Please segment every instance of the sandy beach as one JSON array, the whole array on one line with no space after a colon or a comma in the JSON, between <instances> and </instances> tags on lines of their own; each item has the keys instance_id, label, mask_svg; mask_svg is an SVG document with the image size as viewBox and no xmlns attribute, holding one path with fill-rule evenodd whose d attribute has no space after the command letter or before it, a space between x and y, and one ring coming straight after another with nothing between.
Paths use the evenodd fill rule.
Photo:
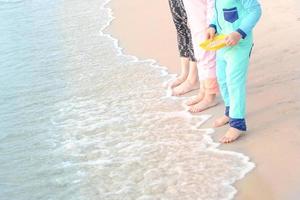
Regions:
<instances>
[{"instance_id":1,"label":"sandy beach","mask_svg":"<svg viewBox=\"0 0 300 200\"><path fill-rule=\"evenodd\" d=\"M299 4L295 0L277 1L261 0L264 14L255 31L255 45L252 56L248 82L248 100L247 104L249 133L234 144L222 145L220 149L227 149L243 153L248 156L256 164L256 168L243 179L234 184L238 191L235 200L293 200L300 199L300 98L300 70L299 66L300 48L300 39L295 37L300 35L300 13ZM160 65L168 67L170 73L179 73L179 63L176 42L175 28L172 21L167 1L152 0L147 2L139 0L123 1L113 0L108 6L112 7L115 19L107 31L120 40L120 45L126 53L137 56L142 59L149 58L157 60ZM223 112L223 104L203 113L212 114L215 118ZM226 128L217 129L213 139L217 140L223 134ZM212 119L204 126L211 127Z\"/></svg>"}]
</instances>

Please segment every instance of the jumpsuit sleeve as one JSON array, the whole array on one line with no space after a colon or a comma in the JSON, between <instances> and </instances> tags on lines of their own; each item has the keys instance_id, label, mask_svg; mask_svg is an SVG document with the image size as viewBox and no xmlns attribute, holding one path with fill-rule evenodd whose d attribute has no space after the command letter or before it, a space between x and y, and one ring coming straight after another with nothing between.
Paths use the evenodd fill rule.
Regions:
<instances>
[{"instance_id":1,"label":"jumpsuit sleeve","mask_svg":"<svg viewBox=\"0 0 300 200\"><path fill-rule=\"evenodd\" d=\"M214 8L215 4L215 0L207 0L206 7L207 5L206 11L207 9L207 24L211 24L212 20L214 17L214 10L215 10Z\"/></svg>"},{"instance_id":2,"label":"jumpsuit sleeve","mask_svg":"<svg viewBox=\"0 0 300 200\"><path fill-rule=\"evenodd\" d=\"M207 10L208 12L207 19L209 26L210 27L214 28L216 31L217 33L217 24L216 13L215 4L215 0L207 0Z\"/></svg>"},{"instance_id":3,"label":"jumpsuit sleeve","mask_svg":"<svg viewBox=\"0 0 300 200\"><path fill-rule=\"evenodd\" d=\"M258 1L256 0L241 0L242 5L245 10L246 10L247 14L247 16L242 20L241 24L237 30L242 36L243 40L247 35L251 33L254 27L260 18L262 13L261 7Z\"/></svg>"}]
</instances>

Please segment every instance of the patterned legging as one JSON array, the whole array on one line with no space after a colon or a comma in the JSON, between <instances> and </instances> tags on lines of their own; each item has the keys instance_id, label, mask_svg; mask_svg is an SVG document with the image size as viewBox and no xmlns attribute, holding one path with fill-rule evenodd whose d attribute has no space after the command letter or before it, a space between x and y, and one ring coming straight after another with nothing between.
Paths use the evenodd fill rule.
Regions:
<instances>
[{"instance_id":1,"label":"patterned legging","mask_svg":"<svg viewBox=\"0 0 300 200\"><path fill-rule=\"evenodd\" d=\"M173 20L176 27L177 33L178 46L179 52L181 57L186 57L190 59L191 61L195 61L194 52L193 48L191 32L188 26L187 14L186 13L182 0L169 0L170 9L172 14Z\"/></svg>"}]
</instances>

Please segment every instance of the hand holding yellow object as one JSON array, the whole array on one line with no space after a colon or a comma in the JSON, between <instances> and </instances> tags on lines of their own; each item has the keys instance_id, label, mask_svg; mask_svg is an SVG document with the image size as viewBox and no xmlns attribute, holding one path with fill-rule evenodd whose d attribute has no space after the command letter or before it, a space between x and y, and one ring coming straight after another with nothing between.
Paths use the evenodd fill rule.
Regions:
<instances>
[{"instance_id":1,"label":"hand holding yellow object","mask_svg":"<svg viewBox=\"0 0 300 200\"><path fill-rule=\"evenodd\" d=\"M211 51L215 51L220 49L226 46L225 38L227 37L226 35L223 34L215 36L212 40L205 40L204 42L200 44L200 47L204 49L205 50Z\"/></svg>"}]
</instances>

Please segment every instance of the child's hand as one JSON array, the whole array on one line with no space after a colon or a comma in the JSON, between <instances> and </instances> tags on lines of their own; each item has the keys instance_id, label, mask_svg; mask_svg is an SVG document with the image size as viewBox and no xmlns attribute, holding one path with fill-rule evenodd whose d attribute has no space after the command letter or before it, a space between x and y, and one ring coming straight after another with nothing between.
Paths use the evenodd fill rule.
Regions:
<instances>
[{"instance_id":1,"label":"child's hand","mask_svg":"<svg viewBox=\"0 0 300 200\"><path fill-rule=\"evenodd\" d=\"M211 27L209 27L206 32L206 39L208 40L212 40L215 36L216 32L215 28Z\"/></svg>"},{"instance_id":2,"label":"child's hand","mask_svg":"<svg viewBox=\"0 0 300 200\"><path fill-rule=\"evenodd\" d=\"M238 44L238 43L242 37L240 34L241 33L236 32L232 32L232 33L228 35L225 39L226 45L229 46L234 46Z\"/></svg>"}]
</instances>

